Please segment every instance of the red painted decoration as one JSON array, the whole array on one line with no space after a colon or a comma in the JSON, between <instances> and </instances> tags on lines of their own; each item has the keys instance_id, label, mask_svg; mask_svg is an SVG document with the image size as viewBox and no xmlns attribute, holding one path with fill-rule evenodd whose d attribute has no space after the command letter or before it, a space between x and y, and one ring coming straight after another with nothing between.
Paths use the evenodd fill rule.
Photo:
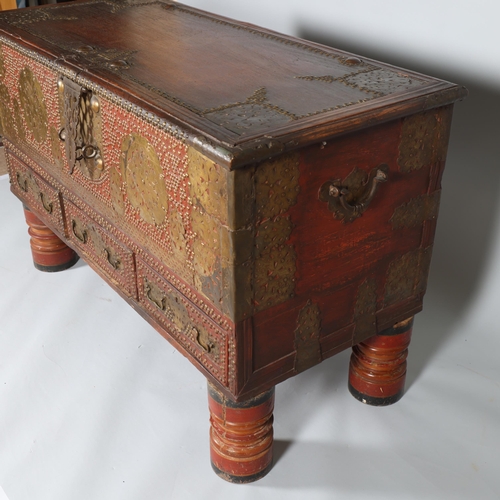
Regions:
<instances>
[{"instance_id":1,"label":"red painted decoration","mask_svg":"<svg viewBox=\"0 0 500 500\"><path fill-rule=\"evenodd\" d=\"M349 389L355 398L367 404L378 406L393 404L401 398L404 392L406 373L408 349L411 338L413 318L410 318L354 346L350 362L349 379Z\"/></svg>"},{"instance_id":2,"label":"red painted decoration","mask_svg":"<svg viewBox=\"0 0 500 500\"><path fill-rule=\"evenodd\" d=\"M74 265L78 260L78 255L69 247L56 235L36 216L26 206L24 210L26 221L29 227L28 232L31 238L30 243L34 264L38 270L49 272L55 272L64 270Z\"/></svg>"},{"instance_id":3,"label":"red painted decoration","mask_svg":"<svg viewBox=\"0 0 500 500\"><path fill-rule=\"evenodd\" d=\"M258 480L269 472L272 464L274 388L256 397L246 401L236 403L228 399L210 384L208 385L211 429L210 434L211 462L216 473L225 480L236 483L245 483Z\"/></svg>"}]
</instances>

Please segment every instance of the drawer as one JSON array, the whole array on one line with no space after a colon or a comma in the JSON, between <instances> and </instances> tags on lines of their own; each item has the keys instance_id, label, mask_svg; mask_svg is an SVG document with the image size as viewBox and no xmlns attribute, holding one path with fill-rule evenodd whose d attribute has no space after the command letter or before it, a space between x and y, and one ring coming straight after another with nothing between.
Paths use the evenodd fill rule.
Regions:
<instances>
[{"instance_id":1,"label":"drawer","mask_svg":"<svg viewBox=\"0 0 500 500\"><path fill-rule=\"evenodd\" d=\"M51 186L16 157L10 153L6 153L10 172L11 186L12 191L33 211L37 214L50 226L57 230L61 235L65 234L63 214L58 190Z\"/></svg>"},{"instance_id":2,"label":"drawer","mask_svg":"<svg viewBox=\"0 0 500 500\"><path fill-rule=\"evenodd\" d=\"M136 298L135 269L133 252L115 238L109 234L86 214L71 202L64 200L64 204L67 224L67 230L69 238L79 250L82 256L101 271L121 290L131 297Z\"/></svg>"},{"instance_id":3,"label":"drawer","mask_svg":"<svg viewBox=\"0 0 500 500\"><path fill-rule=\"evenodd\" d=\"M175 340L223 384L227 386L227 335L203 313L190 303L179 291L142 261L137 259L137 272L139 301L149 314L155 318L171 337Z\"/></svg>"}]
</instances>

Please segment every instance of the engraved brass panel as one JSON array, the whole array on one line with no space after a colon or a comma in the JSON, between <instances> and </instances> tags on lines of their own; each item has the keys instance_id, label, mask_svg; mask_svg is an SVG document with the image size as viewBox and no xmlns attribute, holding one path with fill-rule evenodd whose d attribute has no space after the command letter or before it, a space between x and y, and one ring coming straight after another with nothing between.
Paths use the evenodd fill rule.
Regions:
<instances>
[{"instance_id":1,"label":"engraved brass panel","mask_svg":"<svg viewBox=\"0 0 500 500\"><path fill-rule=\"evenodd\" d=\"M103 144L102 135L102 119L99 112L99 105L96 106L97 98L90 90L84 88L67 78L61 76L58 80L59 102L62 107L60 111L63 127L59 134L60 140L64 141L69 168L71 174L76 164L83 174L91 180L99 180L104 170L104 163L101 153Z\"/></svg>"},{"instance_id":2,"label":"engraved brass panel","mask_svg":"<svg viewBox=\"0 0 500 500\"><path fill-rule=\"evenodd\" d=\"M28 192L28 178L21 173L19 172L17 172L16 177L17 183L20 189L25 192Z\"/></svg>"},{"instance_id":3,"label":"engraved brass panel","mask_svg":"<svg viewBox=\"0 0 500 500\"><path fill-rule=\"evenodd\" d=\"M191 222L193 231L195 235L193 242L193 250L194 254L193 261L194 266L197 273L203 276L212 276L216 269L217 257L221 255L219 226L216 220L207 214L194 208L191 212Z\"/></svg>"},{"instance_id":4,"label":"engraved brass panel","mask_svg":"<svg viewBox=\"0 0 500 500\"><path fill-rule=\"evenodd\" d=\"M50 126L50 132L51 148L53 160L56 166L62 169L64 164L63 159L63 155L60 148L60 141L58 133L54 126Z\"/></svg>"},{"instance_id":5,"label":"engraved brass panel","mask_svg":"<svg viewBox=\"0 0 500 500\"><path fill-rule=\"evenodd\" d=\"M256 190L256 210L258 218L262 220L275 217L285 212L296 203L299 190L299 158L297 153L291 153L262 163L257 169L255 174Z\"/></svg>"},{"instance_id":6,"label":"engraved brass panel","mask_svg":"<svg viewBox=\"0 0 500 500\"><path fill-rule=\"evenodd\" d=\"M17 99L13 99L14 118L17 131L17 137L19 141L24 142L26 141L26 137L25 128L22 119L21 111L19 103Z\"/></svg>"},{"instance_id":7,"label":"engraved brass panel","mask_svg":"<svg viewBox=\"0 0 500 500\"><path fill-rule=\"evenodd\" d=\"M187 258L187 241L186 230L181 215L175 208L171 208L169 217L172 251L176 258L180 262L185 262Z\"/></svg>"},{"instance_id":8,"label":"engraved brass panel","mask_svg":"<svg viewBox=\"0 0 500 500\"><path fill-rule=\"evenodd\" d=\"M424 293L426 288L432 250L432 246L424 249L417 249L409 252L393 260L390 264L387 271L385 290L384 303L387 306L416 295Z\"/></svg>"},{"instance_id":9,"label":"engraved brass panel","mask_svg":"<svg viewBox=\"0 0 500 500\"><path fill-rule=\"evenodd\" d=\"M318 305L309 300L304 307L300 310L297 321L297 326L294 332L294 341L296 353L294 368L297 374L321 362L321 348L319 338L321 324L320 311Z\"/></svg>"},{"instance_id":10,"label":"engraved brass panel","mask_svg":"<svg viewBox=\"0 0 500 500\"><path fill-rule=\"evenodd\" d=\"M188 150L188 171L190 187L190 194L195 205L200 205L207 213L216 217L223 223L227 224L227 218L228 204L226 171L198 152L190 147Z\"/></svg>"},{"instance_id":11,"label":"engraved brass panel","mask_svg":"<svg viewBox=\"0 0 500 500\"><path fill-rule=\"evenodd\" d=\"M29 67L25 67L20 73L19 82L19 93L21 108L22 108L26 124L28 128L32 133L36 141L40 143L44 142L47 138L48 130L48 117L45 102L40 84Z\"/></svg>"},{"instance_id":12,"label":"engraved brass panel","mask_svg":"<svg viewBox=\"0 0 500 500\"><path fill-rule=\"evenodd\" d=\"M416 281L415 285L415 289L416 293L421 294L425 293L427 286L433 248L431 244L431 246L420 250L419 261L419 272Z\"/></svg>"},{"instance_id":13,"label":"engraved brass panel","mask_svg":"<svg viewBox=\"0 0 500 500\"><path fill-rule=\"evenodd\" d=\"M396 208L390 220L394 229L399 229L405 227L409 228L421 225L427 220L431 220L437 218L440 198L440 191L437 191L429 195L424 195L411 199L406 203Z\"/></svg>"},{"instance_id":14,"label":"engraved brass panel","mask_svg":"<svg viewBox=\"0 0 500 500\"><path fill-rule=\"evenodd\" d=\"M80 94L79 103L79 115L78 119L79 127L79 139L81 143L79 154L79 166L82 173L92 180L98 180L101 176L104 169L104 165L101 153L102 147L102 123L101 114L95 111L91 102L97 98L88 90Z\"/></svg>"},{"instance_id":15,"label":"engraved brass panel","mask_svg":"<svg viewBox=\"0 0 500 500\"><path fill-rule=\"evenodd\" d=\"M0 134L5 136L11 139L15 139L17 136L17 134L12 114L10 110L10 103L11 101L9 92L7 87L2 83L0 83Z\"/></svg>"},{"instance_id":16,"label":"engraved brass panel","mask_svg":"<svg viewBox=\"0 0 500 500\"><path fill-rule=\"evenodd\" d=\"M3 44L0 43L0 79L3 79L5 76L5 64L3 54Z\"/></svg>"},{"instance_id":17,"label":"engraved brass panel","mask_svg":"<svg viewBox=\"0 0 500 500\"><path fill-rule=\"evenodd\" d=\"M292 245L286 243L290 236L292 228L291 219L284 214L297 202L299 190L299 154L293 153L263 163L257 169L255 175L256 204L257 224L255 230L255 253L254 296L253 301L255 309L259 311L273 306L285 301L294 295L295 282L294 277L296 269L296 254Z\"/></svg>"},{"instance_id":18,"label":"engraved brass panel","mask_svg":"<svg viewBox=\"0 0 500 500\"><path fill-rule=\"evenodd\" d=\"M295 283L294 276L296 268L296 254L293 246L289 245L282 245L284 246L272 247L267 251L261 254L255 263L254 292L254 303L256 310L262 310L283 302L294 296Z\"/></svg>"},{"instance_id":19,"label":"engraved brass panel","mask_svg":"<svg viewBox=\"0 0 500 500\"><path fill-rule=\"evenodd\" d=\"M122 180L122 176L118 170L112 167L109 171L110 194L112 205L116 213L122 217L125 213L125 206L123 184Z\"/></svg>"},{"instance_id":20,"label":"engraved brass panel","mask_svg":"<svg viewBox=\"0 0 500 500\"><path fill-rule=\"evenodd\" d=\"M72 173L76 164L76 150L79 143L78 116L78 109L81 90L80 86L70 80L62 77L58 82L58 88L61 96L60 103L62 102L61 122L64 124L59 136L65 143L66 154L70 172Z\"/></svg>"},{"instance_id":21,"label":"engraved brass panel","mask_svg":"<svg viewBox=\"0 0 500 500\"><path fill-rule=\"evenodd\" d=\"M406 173L419 169L426 165L439 161L444 161L446 157L448 138L448 120L443 117L439 111L432 110L426 112L411 116L404 119L402 125L401 140L399 148L399 153L398 164L401 172Z\"/></svg>"},{"instance_id":22,"label":"engraved brass panel","mask_svg":"<svg viewBox=\"0 0 500 500\"><path fill-rule=\"evenodd\" d=\"M125 137L122 142L121 151L120 166L122 175L125 180L127 197L131 205L138 211L141 218L149 224L160 226L165 222L168 206L168 198L165 181L158 157L152 145L143 137L134 133Z\"/></svg>"}]
</instances>

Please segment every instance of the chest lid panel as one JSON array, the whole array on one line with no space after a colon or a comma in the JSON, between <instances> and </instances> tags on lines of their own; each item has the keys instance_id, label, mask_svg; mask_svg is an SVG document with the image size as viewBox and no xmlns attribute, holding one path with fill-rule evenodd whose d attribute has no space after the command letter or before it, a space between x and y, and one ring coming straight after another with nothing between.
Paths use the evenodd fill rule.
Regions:
<instances>
[{"instance_id":1,"label":"chest lid panel","mask_svg":"<svg viewBox=\"0 0 500 500\"><path fill-rule=\"evenodd\" d=\"M123 96L149 111L182 127L194 138L201 137L215 146L224 148L222 163L237 166L307 143L329 138L335 135L417 111L449 103L464 95L464 90L452 84L333 49L213 15L169 1L151 1L90 0L3 13L0 19L0 31L58 64L78 71L79 75Z\"/></svg>"}]
</instances>

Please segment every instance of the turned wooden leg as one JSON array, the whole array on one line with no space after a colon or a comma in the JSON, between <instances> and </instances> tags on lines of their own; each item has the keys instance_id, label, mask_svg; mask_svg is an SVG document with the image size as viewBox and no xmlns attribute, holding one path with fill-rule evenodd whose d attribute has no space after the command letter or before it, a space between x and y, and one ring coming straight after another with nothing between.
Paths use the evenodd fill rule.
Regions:
<instances>
[{"instance_id":1,"label":"turned wooden leg","mask_svg":"<svg viewBox=\"0 0 500 500\"><path fill-rule=\"evenodd\" d=\"M78 255L70 248L41 221L28 207L24 206L24 210L26 221L29 227L28 232L30 236L30 244L35 268L39 270L47 272L55 272L64 270L74 265L78 260Z\"/></svg>"},{"instance_id":2,"label":"turned wooden leg","mask_svg":"<svg viewBox=\"0 0 500 500\"><path fill-rule=\"evenodd\" d=\"M376 406L390 405L396 402L403 396L405 383L408 349L411 337L413 322L413 317L396 324L390 328L353 347L350 363L349 378L349 390L354 397L364 403Z\"/></svg>"},{"instance_id":3,"label":"turned wooden leg","mask_svg":"<svg viewBox=\"0 0 500 500\"><path fill-rule=\"evenodd\" d=\"M209 383L208 385L210 420L211 424L210 435L211 462L214 470L221 478L233 483L247 483L255 481L266 475L271 470L273 454L273 424L274 388L246 401L236 403L228 399Z\"/></svg>"}]
</instances>

